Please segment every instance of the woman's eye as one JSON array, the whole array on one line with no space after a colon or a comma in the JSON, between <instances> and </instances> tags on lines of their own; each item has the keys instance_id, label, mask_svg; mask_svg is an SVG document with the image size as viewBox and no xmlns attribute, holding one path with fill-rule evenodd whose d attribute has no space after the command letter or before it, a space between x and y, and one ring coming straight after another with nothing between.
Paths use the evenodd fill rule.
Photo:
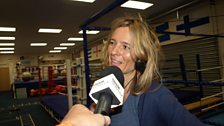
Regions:
<instances>
[{"instance_id":1,"label":"woman's eye","mask_svg":"<svg viewBox=\"0 0 224 126\"><path fill-rule=\"evenodd\" d=\"M123 48L126 50L130 50L130 46L128 45L123 45Z\"/></svg>"},{"instance_id":2,"label":"woman's eye","mask_svg":"<svg viewBox=\"0 0 224 126\"><path fill-rule=\"evenodd\" d=\"M110 45L114 45L116 43L114 41L110 41L109 43Z\"/></svg>"}]
</instances>

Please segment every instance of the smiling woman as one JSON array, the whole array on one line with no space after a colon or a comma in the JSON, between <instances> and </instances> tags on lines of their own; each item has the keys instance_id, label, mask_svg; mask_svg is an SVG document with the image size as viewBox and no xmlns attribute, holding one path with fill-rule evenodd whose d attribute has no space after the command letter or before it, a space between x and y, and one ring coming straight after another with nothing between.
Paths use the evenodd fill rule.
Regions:
<instances>
[{"instance_id":1,"label":"smiling woman","mask_svg":"<svg viewBox=\"0 0 224 126\"><path fill-rule=\"evenodd\" d=\"M193 115L180 104L170 90L163 86L160 80L161 79L158 68L158 63L160 48L160 44L158 38L154 32L141 17L126 16L116 19L112 24L111 31L105 44L103 62L104 66L116 66L120 68L124 75L124 94L123 98L124 102L123 106L117 108L112 112L110 113L110 117L111 121L110 126L123 126L128 124L130 126L176 126L201 126L203 125L197 117ZM87 115L79 118L86 119L85 123L80 121L80 119L77 119L78 114L71 114L72 111L78 111L77 106L74 106L70 111L62 122L62 123L68 123L78 125L91 124L95 124L99 126L107 125L109 121L106 121L102 124L103 119L98 117L96 120L97 114L89 113L88 109L84 112ZM138 69L139 66L143 67L145 69ZM94 122L91 120L95 118ZM140 64L142 65L135 65Z\"/></svg>"}]
</instances>

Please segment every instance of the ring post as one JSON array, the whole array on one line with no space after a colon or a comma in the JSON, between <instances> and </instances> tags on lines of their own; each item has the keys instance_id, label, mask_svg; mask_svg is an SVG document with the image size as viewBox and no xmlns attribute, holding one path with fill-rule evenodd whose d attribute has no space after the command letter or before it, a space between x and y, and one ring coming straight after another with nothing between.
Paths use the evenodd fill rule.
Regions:
<instances>
[{"instance_id":1,"label":"ring post","mask_svg":"<svg viewBox=\"0 0 224 126\"><path fill-rule=\"evenodd\" d=\"M182 76L182 80L187 81L187 77L186 73L187 75L186 71L186 67L184 61L183 55L181 55L183 54L179 55L179 60L181 72ZM188 86L188 84L185 84L185 86Z\"/></svg>"},{"instance_id":2,"label":"ring post","mask_svg":"<svg viewBox=\"0 0 224 126\"><path fill-rule=\"evenodd\" d=\"M201 82L202 82L202 75L200 70L199 72L198 70L202 69L201 68L200 56L201 55L197 54L196 55L197 68L198 82L199 80L200 90L200 96L202 99L204 95L203 92L203 86Z\"/></svg>"},{"instance_id":3,"label":"ring post","mask_svg":"<svg viewBox=\"0 0 224 126\"><path fill-rule=\"evenodd\" d=\"M73 103L72 95L72 91L71 76L71 63L69 59L66 59L66 71L67 85L68 100L68 108L70 109L72 107Z\"/></svg>"}]
</instances>

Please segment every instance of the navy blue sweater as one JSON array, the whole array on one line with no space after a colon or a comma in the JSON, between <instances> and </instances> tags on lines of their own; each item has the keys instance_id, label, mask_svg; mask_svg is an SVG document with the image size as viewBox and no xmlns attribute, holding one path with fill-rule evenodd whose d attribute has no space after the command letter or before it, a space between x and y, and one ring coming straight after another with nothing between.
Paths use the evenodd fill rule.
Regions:
<instances>
[{"instance_id":1,"label":"navy blue sweater","mask_svg":"<svg viewBox=\"0 0 224 126\"><path fill-rule=\"evenodd\" d=\"M163 86L159 86L159 84L157 83L153 83L151 87L147 93L141 95L138 105L138 110L140 126L203 126L202 122L195 116L185 109L182 104L180 104L174 95L167 88Z\"/></svg>"}]
</instances>

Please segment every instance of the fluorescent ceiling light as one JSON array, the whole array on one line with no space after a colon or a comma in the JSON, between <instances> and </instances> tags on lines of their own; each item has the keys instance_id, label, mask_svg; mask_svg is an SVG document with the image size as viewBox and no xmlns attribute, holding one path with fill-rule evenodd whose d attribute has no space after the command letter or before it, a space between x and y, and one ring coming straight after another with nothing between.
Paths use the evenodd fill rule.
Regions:
<instances>
[{"instance_id":1,"label":"fluorescent ceiling light","mask_svg":"<svg viewBox=\"0 0 224 126\"><path fill-rule=\"evenodd\" d=\"M61 29L50 29L44 28L40 28L38 31L38 32L43 33L59 33L63 30Z\"/></svg>"},{"instance_id":2,"label":"fluorescent ceiling light","mask_svg":"<svg viewBox=\"0 0 224 126\"><path fill-rule=\"evenodd\" d=\"M14 27L0 27L0 31L11 32L15 32L16 30L16 28Z\"/></svg>"},{"instance_id":3,"label":"fluorescent ceiling light","mask_svg":"<svg viewBox=\"0 0 224 126\"><path fill-rule=\"evenodd\" d=\"M46 46L48 44L46 43L30 43L30 46Z\"/></svg>"},{"instance_id":4,"label":"fluorescent ceiling light","mask_svg":"<svg viewBox=\"0 0 224 126\"><path fill-rule=\"evenodd\" d=\"M71 37L67 39L69 40L67 41L83 41L83 38Z\"/></svg>"},{"instance_id":5,"label":"fluorescent ceiling light","mask_svg":"<svg viewBox=\"0 0 224 126\"><path fill-rule=\"evenodd\" d=\"M60 53L62 51L60 50L50 50L49 53Z\"/></svg>"},{"instance_id":6,"label":"fluorescent ceiling light","mask_svg":"<svg viewBox=\"0 0 224 126\"><path fill-rule=\"evenodd\" d=\"M0 40L15 40L15 37L0 37Z\"/></svg>"},{"instance_id":7,"label":"fluorescent ceiling light","mask_svg":"<svg viewBox=\"0 0 224 126\"><path fill-rule=\"evenodd\" d=\"M149 7L153 6L153 4L151 3L142 2L138 1L130 0L121 5L121 7L131 8L135 9L139 9L143 10L148 8Z\"/></svg>"},{"instance_id":8,"label":"fluorescent ceiling light","mask_svg":"<svg viewBox=\"0 0 224 126\"><path fill-rule=\"evenodd\" d=\"M60 46L74 46L76 44L74 43L61 43Z\"/></svg>"},{"instance_id":9,"label":"fluorescent ceiling light","mask_svg":"<svg viewBox=\"0 0 224 126\"><path fill-rule=\"evenodd\" d=\"M54 47L54 50L63 50L67 49L67 47Z\"/></svg>"},{"instance_id":10,"label":"fluorescent ceiling light","mask_svg":"<svg viewBox=\"0 0 224 126\"><path fill-rule=\"evenodd\" d=\"M1 54L10 54L14 53L14 51L0 51Z\"/></svg>"},{"instance_id":11,"label":"fluorescent ceiling light","mask_svg":"<svg viewBox=\"0 0 224 126\"><path fill-rule=\"evenodd\" d=\"M97 34L101 31L96 30L86 30L86 34ZM77 33L82 34L83 34L83 30L82 30Z\"/></svg>"},{"instance_id":12,"label":"fluorescent ceiling light","mask_svg":"<svg viewBox=\"0 0 224 126\"><path fill-rule=\"evenodd\" d=\"M0 46L15 46L15 43L0 43Z\"/></svg>"},{"instance_id":13,"label":"fluorescent ceiling light","mask_svg":"<svg viewBox=\"0 0 224 126\"><path fill-rule=\"evenodd\" d=\"M14 48L0 48L0 50L14 50Z\"/></svg>"},{"instance_id":14,"label":"fluorescent ceiling light","mask_svg":"<svg viewBox=\"0 0 224 126\"><path fill-rule=\"evenodd\" d=\"M71 1L75 1L84 2L92 3L96 0L73 0Z\"/></svg>"}]
</instances>

